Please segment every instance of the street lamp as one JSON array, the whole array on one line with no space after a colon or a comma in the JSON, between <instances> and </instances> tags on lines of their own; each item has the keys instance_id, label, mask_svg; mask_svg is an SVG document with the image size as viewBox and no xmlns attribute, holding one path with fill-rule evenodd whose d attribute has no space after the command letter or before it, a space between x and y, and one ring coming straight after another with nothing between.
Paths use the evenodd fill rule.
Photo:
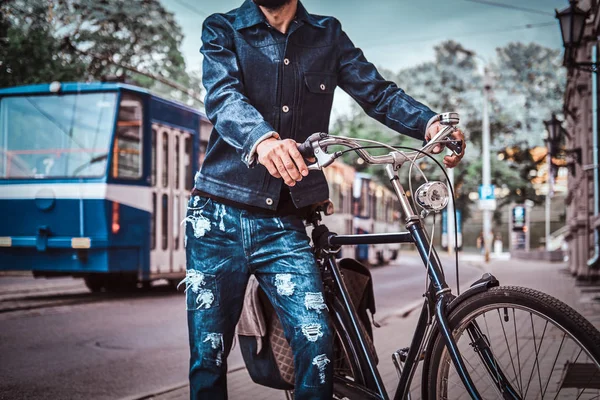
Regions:
<instances>
[{"instance_id":1,"label":"street lamp","mask_svg":"<svg viewBox=\"0 0 600 400\"><path fill-rule=\"evenodd\" d=\"M482 184L479 191L480 195L479 207L482 211L483 227L484 262L489 262L490 256L491 244L493 240L492 233L492 213L496 208L496 204L493 186L491 184L490 138L489 105L492 93L493 81L485 59L472 51L465 49L460 46L456 50L470 56L474 56L480 58L484 63L483 88L482 130Z\"/></svg>"},{"instance_id":2,"label":"street lamp","mask_svg":"<svg viewBox=\"0 0 600 400\"><path fill-rule=\"evenodd\" d=\"M580 45L583 37L585 23L588 13L577 7L577 0L570 0L570 5L561 11L555 10L557 19L559 20L563 45L565 49L564 65L568 67L572 67L593 72L597 72L598 65L594 62L575 62L575 52Z\"/></svg>"},{"instance_id":3,"label":"street lamp","mask_svg":"<svg viewBox=\"0 0 600 400\"><path fill-rule=\"evenodd\" d=\"M546 142L547 150L547 163L548 169L547 174L548 190L545 201L545 241L546 251L550 251L550 240L551 228L550 224L551 214L551 199L554 193L554 176L552 160L552 155L557 155L559 146L560 139L559 135L562 128L560 120L559 121L553 112L551 119L547 121L543 121L546 128L547 134L546 138L543 140Z\"/></svg>"},{"instance_id":4,"label":"street lamp","mask_svg":"<svg viewBox=\"0 0 600 400\"><path fill-rule=\"evenodd\" d=\"M547 137L543 140L547 143L548 153L551 156L556 156L559 150L560 136L561 130L563 130L561 123L553 112L551 119L546 121L543 121L547 132Z\"/></svg>"},{"instance_id":5,"label":"street lamp","mask_svg":"<svg viewBox=\"0 0 600 400\"><path fill-rule=\"evenodd\" d=\"M570 139L571 139L571 135L562 127L562 122L557 118L555 114L552 114L552 118L549 120L544 122L547 132L547 136L544 140L547 144L549 157L557 157L562 154L567 155L573 155L575 159L574 161L569 161L566 165L569 169L570 173L574 176L574 170L575 164L581 164L582 151L580 147L569 149L561 149L560 147L563 135ZM550 168L551 164L549 164Z\"/></svg>"}]
</instances>

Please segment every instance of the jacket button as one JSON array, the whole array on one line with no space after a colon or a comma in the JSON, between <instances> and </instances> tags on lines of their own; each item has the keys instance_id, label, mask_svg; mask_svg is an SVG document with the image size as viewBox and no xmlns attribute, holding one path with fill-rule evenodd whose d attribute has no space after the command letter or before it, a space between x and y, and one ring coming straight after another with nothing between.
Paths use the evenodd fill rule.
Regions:
<instances>
[{"instance_id":1,"label":"jacket button","mask_svg":"<svg viewBox=\"0 0 600 400\"><path fill-rule=\"evenodd\" d=\"M285 58L283 61L285 66L289 65L290 61L288 58Z\"/></svg>"},{"instance_id":2,"label":"jacket button","mask_svg":"<svg viewBox=\"0 0 600 400\"><path fill-rule=\"evenodd\" d=\"M320 84L320 88L323 92L326 88L325 84Z\"/></svg>"},{"instance_id":3,"label":"jacket button","mask_svg":"<svg viewBox=\"0 0 600 400\"><path fill-rule=\"evenodd\" d=\"M282 108L282 111L285 113L289 112L289 107L286 105L285 104Z\"/></svg>"},{"instance_id":4,"label":"jacket button","mask_svg":"<svg viewBox=\"0 0 600 400\"><path fill-rule=\"evenodd\" d=\"M273 204L273 200L271 198L267 198L266 200L266 204L269 205L269 206Z\"/></svg>"}]
</instances>

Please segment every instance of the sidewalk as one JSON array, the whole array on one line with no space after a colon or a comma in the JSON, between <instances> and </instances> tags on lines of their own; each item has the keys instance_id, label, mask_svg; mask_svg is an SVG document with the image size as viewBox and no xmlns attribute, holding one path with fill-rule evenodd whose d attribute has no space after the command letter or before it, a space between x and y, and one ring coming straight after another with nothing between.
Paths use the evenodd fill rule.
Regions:
<instances>
[{"instance_id":1,"label":"sidewalk","mask_svg":"<svg viewBox=\"0 0 600 400\"><path fill-rule=\"evenodd\" d=\"M547 293L561 300L578 311L600 329L600 284L578 283L566 271L566 265L562 263L552 263L537 261L493 259L487 266L475 256L469 256L468 263L479 262L482 270L491 272L497 277L502 285L515 285L533 288ZM379 370L391 398L395 391L398 380L396 371L391 361L392 352L408 345L418 318L418 309L405 318L398 317L386 318L380 329L374 328L375 342L380 361ZM283 392L260 386L253 383L245 369L229 372L228 379L229 398L233 400L246 399L282 400L286 397ZM167 390L163 394L141 396L136 398L163 400L180 400L189 398L189 390L186 383L181 386ZM413 382L413 393L417 394L420 383L417 378Z\"/></svg>"}]
</instances>

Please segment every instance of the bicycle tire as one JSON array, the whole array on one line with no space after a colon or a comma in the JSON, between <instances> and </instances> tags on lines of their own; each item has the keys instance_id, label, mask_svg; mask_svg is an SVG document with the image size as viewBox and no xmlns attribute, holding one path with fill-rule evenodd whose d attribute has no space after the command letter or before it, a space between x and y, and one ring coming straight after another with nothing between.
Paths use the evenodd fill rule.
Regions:
<instances>
[{"instance_id":1,"label":"bicycle tire","mask_svg":"<svg viewBox=\"0 0 600 400\"><path fill-rule=\"evenodd\" d=\"M573 398L582 399L600 398L600 332L586 319L566 304L544 293L531 289L519 287L495 287L466 299L455 307L449 316L450 327L468 371L483 399L504 398L510 390L501 390L497 383L502 375L516 394L513 398L530 399L547 398L554 399ZM442 335L438 330L427 352L423 390L423 399L451 399L470 398L449 357ZM494 375L486 368L481 343L493 353ZM484 341L473 340L473 327L477 327L484 336Z\"/></svg>"}]
</instances>

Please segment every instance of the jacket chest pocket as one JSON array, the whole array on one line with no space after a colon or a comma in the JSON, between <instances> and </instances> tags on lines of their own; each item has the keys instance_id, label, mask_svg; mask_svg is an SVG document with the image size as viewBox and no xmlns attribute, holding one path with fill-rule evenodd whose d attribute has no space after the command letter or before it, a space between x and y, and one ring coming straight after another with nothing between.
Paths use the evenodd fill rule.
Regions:
<instances>
[{"instance_id":1,"label":"jacket chest pocket","mask_svg":"<svg viewBox=\"0 0 600 400\"><path fill-rule=\"evenodd\" d=\"M327 95L323 97L333 97L334 90L337 84L337 78L335 74L328 73L312 72L304 72L304 80L308 90L312 94Z\"/></svg>"},{"instance_id":2,"label":"jacket chest pocket","mask_svg":"<svg viewBox=\"0 0 600 400\"><path fill-rule=\"evenodd\" d=\"M333 101L334 93L337 83L337 76L332 73L310 72L304 72L304 82L306 89L303 96L303 102L302 106L303 112L303 126L305 122L304 119L309 118L316 124L318 129L326 130Z\"/></svg>"}]
</instances>

